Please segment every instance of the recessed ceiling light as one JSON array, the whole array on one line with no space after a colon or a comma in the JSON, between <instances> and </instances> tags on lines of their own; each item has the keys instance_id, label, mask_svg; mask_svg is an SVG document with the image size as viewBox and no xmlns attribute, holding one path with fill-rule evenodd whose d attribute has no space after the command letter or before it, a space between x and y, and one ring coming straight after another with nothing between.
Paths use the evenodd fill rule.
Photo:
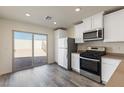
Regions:
<instances>
[{"instance_id":1,"label":"recessed ceiling light","mask_svg":"<svg viewBox=\"0 0 124 93\"><path fill-rule=\"evenodd\" d=\"M52 22L55 24L57 24L57 22Z\"/></svg>"},{"instance_id":2,"label":"recessed ceiling light","mask_svg":"<svg viewBox=\"0 0 124 93\"><path fill-rule=\"evenodd\" d=\"M29 17L30 16L32 16L28 13L24 14Z\"/></svg>"},{"instance_id":3,"label":"recessed ceiling light","mask_svg":"<svg viewBox=\"0 0 124 93\"><path fill-rule=\"evenodd\" d=\"M81 10L80 8L76 8L75 11L78 12Z\"/></svg>"}]
</instances>

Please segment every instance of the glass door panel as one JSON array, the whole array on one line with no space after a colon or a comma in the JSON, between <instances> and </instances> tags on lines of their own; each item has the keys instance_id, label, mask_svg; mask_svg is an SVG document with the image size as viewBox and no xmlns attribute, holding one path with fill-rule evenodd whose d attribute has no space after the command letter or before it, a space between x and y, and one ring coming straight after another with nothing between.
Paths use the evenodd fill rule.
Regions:
<instances>
[{"instance_id":1,"label":"glass door panel","mask_svg":"<svg viewBox=\"0 0 124 93\"><path fill-rule=\"evenodd\" d=\"M32 33L18 32L14 32L14 71L16 71L31 67L32 67Z\"/></svg>"},{"instance_id":2,"label":"glass door panel","mask_svg":"<svg viewBox=\"0 0 124 93\"><path fill-rule=\"evenodd\" d=\"M36 66L47 64L47 35L38 34L34 34L34 61L33 65Z\"/></svg>"}]
</instances>

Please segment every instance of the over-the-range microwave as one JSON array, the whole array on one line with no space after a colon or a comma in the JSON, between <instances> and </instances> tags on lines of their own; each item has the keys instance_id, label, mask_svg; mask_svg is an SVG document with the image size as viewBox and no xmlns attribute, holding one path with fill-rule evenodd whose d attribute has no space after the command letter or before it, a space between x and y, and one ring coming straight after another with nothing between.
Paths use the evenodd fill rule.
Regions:
<instances>
[{"instance_id":1,"label":"over-the-range microwave","mask_svg":"<svg viewBox=\"0 0 124 93\"><path fill-rule=\"evenodd\" d=\"M89 41L102 40L104 39L104 32L103 31L105 30L101 29L96 29L96 30L85 32L83 34L83 40L85 41Z\"/></svg>"}]
</instances>

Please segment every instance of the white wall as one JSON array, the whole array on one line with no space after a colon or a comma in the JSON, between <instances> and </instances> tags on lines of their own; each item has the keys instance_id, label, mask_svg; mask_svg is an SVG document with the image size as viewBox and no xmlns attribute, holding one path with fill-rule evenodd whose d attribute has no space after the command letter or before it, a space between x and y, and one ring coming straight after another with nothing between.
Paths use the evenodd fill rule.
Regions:
<instances>
[{"instance_id":1,"label":"white wall","mask_svg":"<svg viewBox=\"0 0 124 93\"><path fill-rule=\"evenodd\" d=\"M102 46L107 48L107 52L112 53L123 53L124 55L124 42L108 43L105 43L101 41L96 41L92 42L87 42L82 44L78 44L78 50L87 50L85 49L89 46ZM69 28L67 32L68 32L68 37L73 37L74 39L74 26L70 28Z\"/></svg>"},{"instance_id":2,"label":"white wall","mask_svg":"<svg viewBox=\"0 0 124 93\"><path fill-rule=\"evenodd\" d=\"M0 20L0 75L3 74L7 73L12 72L12 30L22 31L31 32L39 33L48 34L48 63L50 63L54 62L54 47L53 34L54 34L52 30L53 29L46 28L41 26L30 24L18 22L9 20L1 19Z\"/></svg>"}]
</instances>

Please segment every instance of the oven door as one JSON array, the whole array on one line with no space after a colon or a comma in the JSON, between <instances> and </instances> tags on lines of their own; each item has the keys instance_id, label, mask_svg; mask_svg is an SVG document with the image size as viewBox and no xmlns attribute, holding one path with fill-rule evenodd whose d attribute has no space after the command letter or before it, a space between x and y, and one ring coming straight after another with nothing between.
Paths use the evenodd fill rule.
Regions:
<instances>
[{"instance_id":1,"label":"oven door","mask_svg":"<svg viewBox=\"0 0 124 93\"><path fill-rule=\"evenodd\" d=\"M100 71L101 73L101 65L100 60L93 59L82 57L80 57L80 69L86 71L100 76L101 75Z\"/></svg>"}]
</instances>

